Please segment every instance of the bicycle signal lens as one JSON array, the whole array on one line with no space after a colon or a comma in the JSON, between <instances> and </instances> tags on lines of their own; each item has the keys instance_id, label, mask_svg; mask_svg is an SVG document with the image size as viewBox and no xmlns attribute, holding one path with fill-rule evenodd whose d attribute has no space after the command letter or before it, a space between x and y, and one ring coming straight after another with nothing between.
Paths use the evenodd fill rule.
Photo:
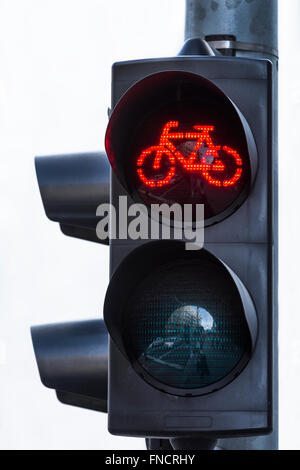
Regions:
<instances>
[{"instance_id":1,"label":"bicycle signal lens","mask_svg":"<svg viewBox=\"0 0 300 470\"><path fill-rule=\"evenodd\" d=\"M166 203L170 205L174 203L185 204L204 204L205 225L217 222L233 213L246 199L255 176L256 152L253 137L244 117L228 97L211 82L197 75L183 72L162 72L145 78L132 87L119 102L111 118L106 135L106 149L112 165L124 185L134 199L148 205Z\"/></svg>"},{"instance_id":2,"label":"bicycle signal lens","mask_svg":"<svg viewBox=\"0 0 300 470\"><path fill-rule=\"evenodd\" d=\"M172 184L172 181L176 174L176 161L178 161L186 172L194 173L200 178L204 178L210 184L220 188L233 186L237 183L241 176L243 163L241 158L237 151L226 146L215 146L212 140L211 133L215 130L214 126L200 126L194 125L195 132L169 132L173 128L177 128L179 124L178 121L169 121L164 125L158 145L150 147L142 151L137 161L137 172L140 179L145 185L154 188L158 188ZM233 160L231 163L232 168L236 167L231 178L224 177L228 171L221 157L222 151L232 156ZM162 170L163 162L163 158L168 159L169 167L165 176ZM146 177L145 171L152 176ZM176 145L180 141L182 145Z\"/></svg>"}]
</instances>

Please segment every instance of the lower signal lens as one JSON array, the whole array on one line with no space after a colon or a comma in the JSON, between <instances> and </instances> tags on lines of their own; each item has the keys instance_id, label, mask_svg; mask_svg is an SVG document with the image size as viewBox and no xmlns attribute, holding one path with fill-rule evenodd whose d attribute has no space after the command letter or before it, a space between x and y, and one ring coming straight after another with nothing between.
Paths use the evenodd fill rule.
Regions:
<instances>
[{"instance_id":1,"label":"lower signal lens","mask_svg":"<svg viewBox=\"0 0 300 470\"><path fill-rule=\"evenodd\" d=\"M136 371L154 385L172 393L171 389L191 390L200 389L200 394L210 387L217 389L234 378L243 364L250 358L251 340L240 296L235 284L228 271L218 260L204 252L201 260L185 259L167 263L152 273L141 282L129 299L124 317L126 324L123 334L125 349Z\"/></svg>"},{"instance_id":2,"label":"lower signal lens","mask_svg":"<svg viewBox=\"0 0 300 470\"><path fill-rule=\"evenodd\" d=\"M223 91L210 81L196 74L176 71L167 71L151 75L138 82L125 93L113 111L106 133L106 150L113 168L121 182L134 200L145 204L149 207L153 204L180 204L183 208L185 204L204 204L204 217L206 226L219 222L229 216L241 206L248 196L256 173L257 156L254 138L246 120L236 106ZM197 222L195 210L192 221Z\"/></svg>"}]
</instances>

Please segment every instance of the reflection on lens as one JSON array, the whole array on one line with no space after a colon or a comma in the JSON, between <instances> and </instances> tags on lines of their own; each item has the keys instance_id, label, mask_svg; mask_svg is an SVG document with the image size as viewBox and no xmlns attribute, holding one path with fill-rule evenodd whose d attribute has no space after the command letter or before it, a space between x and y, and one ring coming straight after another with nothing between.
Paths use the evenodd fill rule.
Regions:
<instances>
[{"instance_id":1,"label":"reflection on lens","mask_svg":"<svg viewBox=\"0 0 300 470\"><path fill-rule=\"evenodd\" d=\"M134 365L138 365L150 376L162 383L172 387L187 389L201 388L220 381L232 371L250 348L250 338L241 301L235 285L224 266L208 257L205 263L198 260L182 261L167 264L142 281L128 302L124 340L128 353Z\"/></svg>"}]
</instances>

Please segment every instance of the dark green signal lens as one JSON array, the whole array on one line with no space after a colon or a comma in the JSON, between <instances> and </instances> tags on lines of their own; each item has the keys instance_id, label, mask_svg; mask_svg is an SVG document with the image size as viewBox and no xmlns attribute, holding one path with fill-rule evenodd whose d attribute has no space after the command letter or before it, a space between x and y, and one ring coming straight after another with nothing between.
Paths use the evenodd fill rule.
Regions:
<instances>
[{"instance_id":1,"label":"dark green signal lens","mask_svg":"<svg viewBox=\"0 0 300 470\"><path fill-rule=\"evenodd\" d=\"M180 389L200 389L217 383L228 377L245 358L250 358L251 340L240 295L232 278L226 268L218 261L210 257L205 257L201 260L184 259L166 264L154 271L139 284L129 299L127 305L123 337L125 347L134 367L148 380L153 379L161 384Z\"/></svg>"}]
</instances>

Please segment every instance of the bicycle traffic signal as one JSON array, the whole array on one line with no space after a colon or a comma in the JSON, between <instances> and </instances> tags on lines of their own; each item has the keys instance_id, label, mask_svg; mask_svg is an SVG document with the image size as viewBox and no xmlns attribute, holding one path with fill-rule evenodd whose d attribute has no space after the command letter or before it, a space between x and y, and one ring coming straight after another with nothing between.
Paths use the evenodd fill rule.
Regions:
<instances>
[{"instance_id":1,"label":"bicycle traffic signal","mask_svg":"<svg viewBox=\"0 0 300 470\"><path fill-rule=\"evenodd\" d=\"M108 344L107 331L102 319L91 320L35 326L31 330L33 344L41 380L45 386L56 390L57 397L62 403L104 412L107 410L107 354ZM100 217L95 216L98 205L109 201L109 179L110 169L105 152L45 156L37 157L35 161L38 183L45 211L50 220L58 222L63 233L72 237L100 243L106 243L109 241L99 239L96 234L96 227Z\"/></svg>"},{"instance_id":2,"label":"bicycle traffic signal","mask_svg":"<svg viewBox=\"0 0 300 470\"><path fill-rule=\"evenodd\" d=\"M272 431L273 401L273 314L275 302L273 260L274 219L272 63L266 60L216 56L181 56L174 58L131 61L114 64L112 72L112 112L106 134L106 151L113 169L111 180L111 204L117 209L124 195L135 209L127 214L145 213L149 230L140 229L140 236L129 237L131 218L121 227L122 237L110 239L111 278L104 305L104 318L111 338L109 356L109 430L114 434L161 438L192 437L235 437L267 434ZM178 214L183 215L188 205L190 229L196 231L199 213L194 207L203 204L204 246L187 250L185 231L178 237ZM170 240L165 240L163 235L166 224L173 229ZM152 207L155 206L156 229L152 230ZM161 208L167 205L169 210L167 219ZM120 210L119 224L125 223Z\"/></svg>"}]
</instances>

